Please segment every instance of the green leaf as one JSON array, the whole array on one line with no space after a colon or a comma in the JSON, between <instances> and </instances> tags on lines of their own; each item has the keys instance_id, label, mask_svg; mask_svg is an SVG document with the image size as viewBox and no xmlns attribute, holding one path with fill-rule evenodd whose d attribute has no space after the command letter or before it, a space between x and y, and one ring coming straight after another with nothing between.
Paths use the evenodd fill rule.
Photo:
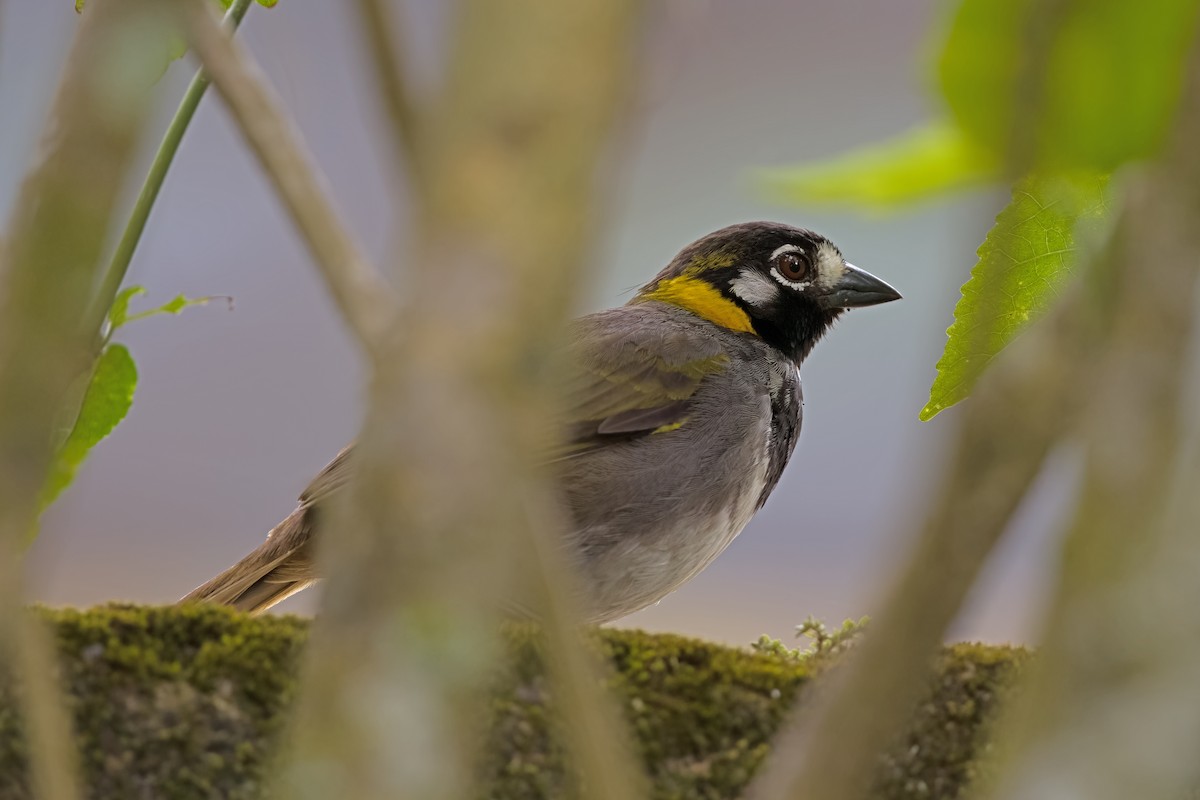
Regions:
<instances>
[{"instance_id":1,"label":"green leaf","mask_svg":"<svg viewBox=\"0 0 1200 800\"><path fill-rule=\"evenodd\" d=\"M927 403L919 415L925 421L968 396L979 376L998 353L1031 321L1050 305L1074 265L1076 233L1080 223L1101 221L1107 213L1106 179L1096 177L1024 179L1015 186L1011 202L997 215L996 222L977 252L978 260L955 308L955 322L947 329L948 338Z\"/></svg>"},{"instance_id":2,"label":"green leaf","mask_svg":"<svg viewBox=\"0 0 1200 800\"><path fill-rule=\"evenodd\" d=\"M72 483L78 469L92 449L112 432L126 415L131 407L138 377L136 366L127 348L119 344L109 344L102 352L98 359L77 417L71 431L57 452L39 501L40 508L45 509Z\"/></svg>"},{"instance_id":3,"label":"green leaf","mask_svg":"<svg viewBox=\"0 0 1200 800\"><path fill-rule=\"evenodd\" d=\"M215 299L224 299L232 305L232 299L227 297L206 296L197 298L189 298L182 294L159 306L145 311L133 314L129 314L129 303L135 297L145 294L144 286L132 286L119 291L109 312L109 323L108 336L111 337L114 332L128 323L163 314L179 315L186 308L205 305Z\"/></svg>"},{"instance_id":4,"label":"green leaf","mask_svg":"<svg viewBox=\"0 0 1200 800\"><path fill-rule=\"evenodd\" d=\"M952 114L965 133L1000 158L1007 153L1011 133L1014 98L1022 61L1024 25L1031 8L1031 0L962 0L958 4L937 64L940 87Z\"/></svg>"},{"instance_id":5,"label":"green leaf","mask_svg":"<svg viewBox=\"0 0 1200 800\"><path fill-rule=\"evenodd\" d=\"M146 294L145 288L139 285L134 285L121 290L114 299L108 315L110 333L125 325L128 320L128 306L133 297Z\"/></svg>"},{"instance_id":6,"label":"green leaf","mask_svg":"<svg viewBox=\"0 0 1200 800\"><path fill-rule=\"evenodd\" d=\"M770 196L784 203L811 203L855 205L876 211L887 210L954 190L991 181L998 176L996 160L988 151L974 143L951 121L935 121L881 143L855 149L825 161L760 173L759 181Z\"/></svg>"},{"instance_id":7,"label":"green leaf","mask_svg":"<svg viewBox=\"0 0 1200 800\"><path fill-rule=\"evenodd\" d=\"M206 305L214 299L224 299L232 305L232 300L226 297L220 298L213 296L206 296L195 298L189 298L181 293L169 301L155 308L128 316L125 321L132 322L163 314L177 315L187 308Z\"/></svg>"},{"instance_id":8,"label":"green leaf","mask_svg":"<svg viewBox=\"0 0 1200 800\"><path fill-rule=\"evenodd\" d=\"M1142 159L1156 152L1174 114L1181 91L1186 56L1193 37L1200 8L1199 0L1085 0L1055 4L1019 0L964 0L959 4L938 63L938 79L953 116L969 136L998 157L1008 154L1013 133L1034 124L1030 167L1038 169L1111 171L1127 161ZM1038 121L1015 119L1018 107L1031 105ZM1044 80L1030 81L1030 69L1044 72Z\"/></svg>"}]
</instances>

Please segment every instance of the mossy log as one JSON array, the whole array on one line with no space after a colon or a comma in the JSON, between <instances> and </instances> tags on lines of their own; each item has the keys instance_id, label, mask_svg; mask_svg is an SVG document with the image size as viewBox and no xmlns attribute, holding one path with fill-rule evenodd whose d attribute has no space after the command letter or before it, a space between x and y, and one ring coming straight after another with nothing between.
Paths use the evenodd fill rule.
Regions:
<instances>
[{"instance_id":1,"label":"mossy log","mask_svg":"<svg viewBox=\"0 0 1200 800\"><path fill-rule=\"evenodd\" d=\"M294 617L248 617L222 608L109 606L86 611L65 610L44 612L56 633L90 798L262 798L264 775L296 689L296 668L307 630L306 620ZM813 660L727 647L692 639L627 630L601 630L594 641L615 667L611 682L628 716L657 798L737 798L770 749L770 740L805 687L831 666ZM916 711L906 736L880 759L875 795L881 798L954 798L977 772L988 722L1026 655L1019 649L958 644L941 653L927 699ZM551 698L541 671L535 635L523 628L509 633L512 658L483 712L490 717L486 764L490 797L508 800L562 796L565 760L555 737ZM18 717L10 688L0 690L0 800L23 800L31 796Z\"/></svg>"}]
</instances>

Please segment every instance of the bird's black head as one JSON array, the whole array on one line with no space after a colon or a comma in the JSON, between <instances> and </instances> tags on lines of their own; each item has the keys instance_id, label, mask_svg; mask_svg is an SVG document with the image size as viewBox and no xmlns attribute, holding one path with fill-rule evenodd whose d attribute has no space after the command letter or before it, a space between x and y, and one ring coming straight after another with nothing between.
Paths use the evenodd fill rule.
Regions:
<instances>
[{"instance_id":1,"label":"bird's black head","mask_svg":"<svg viewBox=\"0 0 1200 800\"><path fill-rule=\"evenodd\" d=\"M640 290L632 302L659 301L686 308L704 319L731 330L755 334L799 364L844 309L889 302L902 297L893 287L846 262L833 242L811 231L771 222L749 222L726 227L701 238L682 250L656 278Z\"/></svg>"}]
</instances>

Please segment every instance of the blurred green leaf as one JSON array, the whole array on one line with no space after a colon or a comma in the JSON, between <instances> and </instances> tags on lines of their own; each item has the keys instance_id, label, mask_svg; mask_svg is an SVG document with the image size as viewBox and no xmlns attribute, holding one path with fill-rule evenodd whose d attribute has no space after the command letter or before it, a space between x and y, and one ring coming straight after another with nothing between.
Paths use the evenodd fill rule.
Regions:
<instances>
[{"instance_id":1,"label":"blurred green leaf","mask_svg":"<svg viewBox=\"0 0 1200 800\"><path fill-rule=\"evenodd\" d=\"M171 64L185 55L188 49L187 43L183 36L173 34L164 38L162 45L163 61L162 70L164 74ZM234 0L216 0L216 2L223 10L228 11L233 4ZM271 8L277 5L278 0L256 0L260 6ZM74 6L77 13L82 13L88 0L75 0ZM234 29L241 18L240 13L234 23Z\"/></svg>"},{"instance_id":2,"label":"blurred green leaf","mask_svg":"<svg viewBox=\"0 0 1200 800\"><path fill-rule=\"evenodd\" d=\"M828 160L796 167L761 171L757 179L771 197L785 203L814 203L855 205L877 211L888 210L952 190L985 183L998 177L996 161L989 153L964 135L953 122L935 121L884 142L852 150Z\"/></svg>"},{"instance_id":3,"label":"blurred green leaf","mask_svg":"<svg viewBox=\"0 0 1200 800\"><path fill-rule=\"evenodd\" d=\"M953 116L964 132L998 157L1005 155L1012 132L1014 97L1020 74L1019 65L1023 62L1024 24L1032 6L1031 0L962 0L957 5L937 66L941 89Z\"/></svg>"},{"instance_id":4,"label":"blurred green leaf","mask_svg":"<svg viewBox=\"0 0 1200 800\"><path fill-rule=\"evenodd\" d=\"M927 420L968 396L980 375L995 356L1029 323L1048 307L1073 267L1077 229L1081 222L1103 220L1107 211L1106 179L1094 176L1075 178L1024 179L1014 188L1012 200L1000 213L977 253L978 260L957 304L945 349L939 361L928 404L920 411L920 419Z\"/></svg>"},{"instance_id":5,"label":"blurred green leaf","mask_svg":"<svg viewBox=\"0 0 1200 800\"><path fill-rule=\"evenodd\" d=\"M119 344L109 344L102 352L97 362L74 425L66 439L58 451L39 500L40 507L45 510L73 480L79 467L95 445L107 437L126 415L131 407L138 377L136 366L127 348Z\"/></svg>"},{"instance_id":6,"label":"blurred green leaf","mask_svg":"<svg viewBox=\"0 0 1200 800\"><path fill-rule=\"evenodd\" d=\"M1031 168L1110 171L1124 163L1154 154L1172 118L1182 86L1185 57L1195 33L1200 0L1148 0L1136 4L1125 0L1066 0L1059 4L1014 0L964 0L959 4L937 67L940 83L953 116L968 135L998 157L1007 155L1019 121L1014 118L1019 101L1035 110L1041 122L1032 139ZM1040 85L1030 82L1026 71L1044 66L1046 80Z\"/></svg>"},{"instance_id":7,"label":"blurred green leaf","mask_svg":"<svg viewBox=\"0 0 1200 800\"><path fill-rule=\"evenodd\" d=\"M140 40L148 42L152 40L157 47L157 52L149 51L146 58L155 58L161 62L161 69L159 77L166 72L173 62L179 60L187 51L188 47L184 38L173 25L162 25L155 27L149 26L134 33ZM75 0L74 7L76 13L83 13L87 4L88 0Z\"/></svg>"}]
</instances>

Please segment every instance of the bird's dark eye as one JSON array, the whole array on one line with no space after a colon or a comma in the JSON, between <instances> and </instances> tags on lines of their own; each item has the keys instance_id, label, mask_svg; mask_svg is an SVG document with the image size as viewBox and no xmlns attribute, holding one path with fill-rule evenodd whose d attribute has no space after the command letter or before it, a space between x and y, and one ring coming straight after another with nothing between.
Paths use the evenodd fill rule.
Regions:
<instances>
[{"instance_id":1,"label":"bird's dark eye","mask_svg":"<svg viewBox=\"0 0 1200 800\"><path fill-rule=\"evenodd\" d=\"M790 281L801 282L807 279L810 271L810 263L803 253L795 251L788 251L776 255L772 260L772 264L784 278Z\"/></svg>"}]
</instances>

